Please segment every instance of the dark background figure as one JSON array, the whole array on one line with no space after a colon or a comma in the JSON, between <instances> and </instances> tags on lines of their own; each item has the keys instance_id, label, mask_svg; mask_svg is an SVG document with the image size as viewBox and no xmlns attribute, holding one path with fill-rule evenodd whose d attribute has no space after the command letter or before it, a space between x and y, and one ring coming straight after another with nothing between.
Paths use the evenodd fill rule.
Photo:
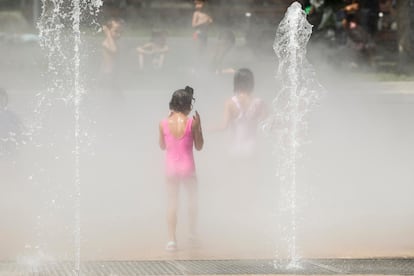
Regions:
<instances>
[{"instance_id":1,"label":"dark background figure","mask_svg":"<svg viewBox=\"0 0 414 276\"><path fill-rule=\"evenodd\" d=\"M309 0L310 8L307 16L307 18L310 24L311 24L314 26L318 27L322 21L323 14L324 0Z\"/></svg>"},{"instance_id":2,"label":"dark background figure","mask_svg":"<svg viewBox=\"0 0 414 276\"><path fill-rule=\"evenodd\" d=\"M359 3L357 0L343 0L341 5L336 9L336 40L338 45L341 46L346 46L347 42L348 34L346 29L346 25L347 19L349 16L358 17Z\"/></svg>"},{"instance_id":3,"label":"dark background figure","mask_svg":"<svg viewBox=\"0 0 414 276\"><path fill-rule=\"evenodd\" d=\"M327 1L321 0L311 0L305 4L305 11L307 14L307 19L310 24L313 25L312 33L310 43L322 43L326 46L332 48L337 46L337 33L339 29L337 22L336 7Z\"/></svg>"},{"instance_id":4,"label":"dark background figure","mask_svg":"<svg viewBox=\"0 0 414 276\"><path fill-rule=\"evenodd\" d=\"M357 18L355 14L351 14L346 17L344 23L344 27L348 37L347 41L347 45L354 55L355 59L355 66L360 67L365 65L372 66L373 64L373 56L375 49L375 45L370 34L360 25Z\"/></svg>"},{"instance_id":5,"label":"dark background figure","mask_svg":"<svg viewBox=\"0 0 414 276\"><path fill-rule=\"evenodd\" d=\"M361 27L363 27L371 36L375 35L378 29L378 21L379 5L379 1L377 0L360 0L359 17Z\"/></svg>"},{"instance_id":6,"label":"dark background figure","mask_svg":"<svg viewBox=\"0 0 414 276\"><path fill-rule=\"evenodd\" d=\"M392 0L380 0L379 3L379 10L378 27L378 31L382 31L383 30L388 31L396 29L395 18L396 14L396 10L395 7L396 1Z\"/></svg>"},{"instance_id":7,"label":"dark background figure","mask_svg":"<svg viewBox=\"0 0 414 276\"><path fill-rule=\"evenodd\" d=\"M344 0L344 5L343 9L345 17L352 16L358 23L358 25L365 29L368 34L373 37L376 33L378 29L379 0Z\"/></svg>"}]
</instances>

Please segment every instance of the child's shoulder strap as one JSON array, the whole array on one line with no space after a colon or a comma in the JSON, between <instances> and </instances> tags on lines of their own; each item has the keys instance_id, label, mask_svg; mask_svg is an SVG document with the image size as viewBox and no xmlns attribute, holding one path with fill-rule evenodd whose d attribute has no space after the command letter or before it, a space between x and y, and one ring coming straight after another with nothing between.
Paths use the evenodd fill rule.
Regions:
<instances>
[{"instance_id":1,"label":"child's shoulder strap","mask_svg":"<svg viewBox=\"0 0 414 276\"><path fill-rule=\"evenodd\" d=\"M186 128L186 132L187 130L191 132L192 128L192 125L193 119L194 118L190 117L187 119Z\"/></svg>"}]
</instances>

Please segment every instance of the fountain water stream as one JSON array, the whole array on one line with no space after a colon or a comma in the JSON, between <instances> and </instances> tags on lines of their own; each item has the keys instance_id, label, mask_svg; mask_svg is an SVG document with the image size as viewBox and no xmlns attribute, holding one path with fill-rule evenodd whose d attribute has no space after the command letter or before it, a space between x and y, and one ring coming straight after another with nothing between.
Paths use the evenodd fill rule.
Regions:
<instances>
[{"instance_id":1,"label":"fountain water stream","mask_svg":"<svg viewBox=\"0 0 414 276\"><path fill-rule=\"evenodd\" d=\"M305 142L307 123L305 117L320 96L320 87L315 78L315 73L306 58L306 46L312 32L312 27L306 19L306 15L301 6L298 2L294 2L288 9L277 30L273 47L279 62L277 78L282 87L272 103L273 111L271 115L264 124L265 130L274 141L277 173L280 183L280 195L277 219L279 224L279 230L291 267L298 267L300 256L297 246L297 228L298 212L297 187L297 161L300 156L300 148ZM280 259L280 247L276 254L276 259Z\"/></svg>"},{"instance_id":2,"label":"fountain water stream","mask_svg":"<svg viewBox=\"0 0 414 276\"><path fill-rule=\"evenodd\" d=\"M75 250L74 255L74 271L78 276L80 272L81 248L80 210L81 194L80 159L82 138L81 117L81 105L82 97L85 92L83 85L83 80L81 74L81 47L82 43L81 34L81 21L97 24L95 22L99 8L103 5L102 0L74 0L70 1L58 0L42 0L42 14L38 26L41 45L47 55L48 61L48 70L45 76L49 81L46 93L39 94L38 106L36 113L41 117L36 128L41 128L41 119L45 116L44 110L45 106L51 106L55 100L62 101L73 105L74 126L73 131L74 147L73 151L74 159L74 190L72 195L74 203L74 246Z\"/></svg>"}]
</instances>

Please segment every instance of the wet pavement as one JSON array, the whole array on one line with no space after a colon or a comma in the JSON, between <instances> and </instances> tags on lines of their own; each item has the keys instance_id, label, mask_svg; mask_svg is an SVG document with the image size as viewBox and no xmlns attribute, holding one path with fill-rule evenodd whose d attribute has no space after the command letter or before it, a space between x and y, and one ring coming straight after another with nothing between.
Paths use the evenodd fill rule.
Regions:
<instances>
[{"instance_id":1,"label":"wet pavement","mask_svg":"<svg viewBox=\"0 0 414 276\"><path fill-rule=\"evenodd\" d=\"M145 260L85 262L81 264L81 271L79 275L91 276L106 275L117 276L138 275L414 275L414 259L304 259L297 262L293 265L285 261L277 261L266 259L248 259L244 260L236 259L228 260ZM48 263L37 266L24 265L20 265L13 263L2 262L0 265L0 275L48 275L46 276L74 275L73 268L73 264L61 262L59 263Z\"/></svg>"}]
</instances>

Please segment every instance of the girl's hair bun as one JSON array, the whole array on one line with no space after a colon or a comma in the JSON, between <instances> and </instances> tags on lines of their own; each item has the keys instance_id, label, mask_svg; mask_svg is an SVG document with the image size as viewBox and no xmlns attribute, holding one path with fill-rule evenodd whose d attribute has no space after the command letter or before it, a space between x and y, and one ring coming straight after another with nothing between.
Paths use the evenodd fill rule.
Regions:
<instances>
[{"instance_id":1,"label":"girl's hair bun","mask_svg":"<svg viewBox=\"0 0 414 276\"><path fill-rule=\"evenodd\" d=\"M192 87L188 86L187 86L183 89L187 92L192 96L193 96L194 90Z\"/></svg>"}]
</instances>

